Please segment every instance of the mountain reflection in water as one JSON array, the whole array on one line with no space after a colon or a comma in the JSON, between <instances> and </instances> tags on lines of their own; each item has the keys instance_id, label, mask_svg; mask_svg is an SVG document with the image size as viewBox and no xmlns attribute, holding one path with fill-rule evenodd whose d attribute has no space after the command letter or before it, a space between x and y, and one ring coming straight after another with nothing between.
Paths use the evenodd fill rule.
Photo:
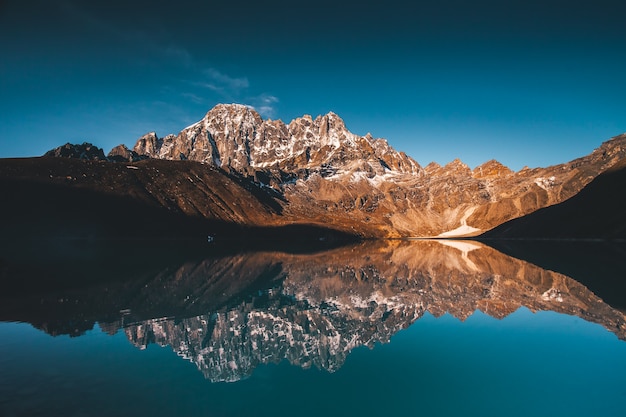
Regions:
<instances>
[{"instance_id":1,"label":"mountain reflection in water","mask_svg":"<svg viewBox=\"0 0 626 417\"><path fill-rule=\"evenodd\" d=\"M43 317L19 317L28 307L29 302L21 303L23 310L3 311L3 316L12 315L11 320L29 321L52 334L71 333L72 326L85 330L97 320L105 331L115 334L121 327L134 346L144 348L151 343L169 346L180 356L194 362L207 379L214 381L236 381L250 376L257 366L287 359L291 364L305 368L314 367L332 372L341 367L352 349L363 345L372 347L378 342L387 343L396 332L409 326L428 312L437 317L447 313L464 320L478 310L496 318L502 318L524 306L532 311L552 311L580 317L603 326L622 340L626 340L626 318L622 312L612 308L581 284L568 277L508 256L474 241L427 241L374 241L308 255L270 252L256 252L198 260L165 269L150 277L130 282L108 283L85 290L67 292L63 295L37 296L40 305L49 306Z\"/></svg>"}]
</instances>

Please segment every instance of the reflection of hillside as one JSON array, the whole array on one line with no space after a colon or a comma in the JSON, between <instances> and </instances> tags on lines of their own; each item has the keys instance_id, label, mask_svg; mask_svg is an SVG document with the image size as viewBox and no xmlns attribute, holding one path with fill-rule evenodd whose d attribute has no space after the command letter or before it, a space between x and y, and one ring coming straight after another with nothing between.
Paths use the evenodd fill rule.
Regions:
<instances>
[{"instance_id":1,"label":"reflection of hillside","mask_svg":"<svg viewBox=\"0 0 626 417\"><path fill-rule=\"evenodd\" d=\"M428 311L437 316L447 312L463 320L478 310L497 318L502 318L523 306L533 311L548 310L576 316L602 325L622 339L626 339L626 317L610 307L579 283L567 277L510 257L476 242L428 241L380 241L361 244L312 255L291 255L271 253L249 255L259 273L246 269L246 277L257 276L272 265L281 267L271 275L284 277L284 281L274 281L274 289L258 291L242 298L224 300L206 313L192 318L158 319L137 322L124 328L128 337L136 346L143 347L152 342L170 346L180 355L194 362L206 377L214 381L235 381L250 375L257 365L286 359L294 365L319 368L333 371L341 367L349 352L359 345L373 346L377 342L386 342L397 331L408 326ZM231 279L216 278L238 275L223 259L219 269L205 269L200 272L225 285L219 289L226 294ZM195 292L196 302L203 303L201 294ZM109 328L120 326L112 323Z\"/></svg>"},{"instance_id":2,"label":"reflection of hillside","mask_svg":"<svg viewBox=\"0 0 626 417\"><path fill-rule=\"evenodd\" d=\"M31 293L26 295L0 296L0 320L28 322L52 335L68 334L77 336L92 328L96 322L109 323L102 327L113 332L126 323L158 317L191 317L235 303L250 292L269 288L281 282L284 277L280 263L262 253L254 252L200 258L193 252L189 261L181 261L181 257L162 254L164 259L155 259L152 254L142 257L137 257L129 271L123 271L123 267L111 268L112 276L109 280L99 279L96 284L86 287L70 288L53 291L41 291L37 282L33 283ZM77 282L81 276L69 274L67 281ZM154 263L173 266L155 270ZM80 271L91 271L84 261L85 267ZM145 266L146 272L139 272L141 265ZM94 272L103 275L102 271Z\"/></svg>"}]
</instances>

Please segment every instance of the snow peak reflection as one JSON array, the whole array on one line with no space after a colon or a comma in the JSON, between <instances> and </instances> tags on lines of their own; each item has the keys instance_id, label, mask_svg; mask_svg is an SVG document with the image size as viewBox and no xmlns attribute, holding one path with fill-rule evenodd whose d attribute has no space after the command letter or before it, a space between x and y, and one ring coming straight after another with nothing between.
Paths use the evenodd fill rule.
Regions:
<instances>
[{"instance_id":1,"label":"snow peak reflection","mask_svg":"<svg viewBox=\"0 0 626 417\"><path fill-rule=\"evenodd\" d=\"M197 281L202 276L208 281L221 282L221 306L196 317L151 319L130 323L126 320L102 325L111 331L122 326L131 343L143 349L150 343L170 346L178 355L195 363L206 378L212 381L236 381L250 376L258 365L288 360L291 364L305 368L314 367L332 372L341 367L352 349L364 345L372 348L377 342L386 343L398 331L407 327L428 312L437 317L447 313L464 320L478 310L496 318L502 318L524 306L533 311L551 311L576 316L602 325L621 339L626 339L626 319L624 314L612 308L575 280L505 255L487 246L471 241L431 241L410 242L390 241L369 242L311 255L290 255L282 253L249 253L240 258L211 261L212 267L186 265L170 275L183 287L186 280ZM242 298L241 291L231 291L225 278L237 275L242 263L250 267L255 265L257 273L248 269L247 278L271 273L273 288L259 289ZM188 303L216 303L190 297ZM228 293L237 294L226 301L223 297Z\"/></svg>"}]
</instances>

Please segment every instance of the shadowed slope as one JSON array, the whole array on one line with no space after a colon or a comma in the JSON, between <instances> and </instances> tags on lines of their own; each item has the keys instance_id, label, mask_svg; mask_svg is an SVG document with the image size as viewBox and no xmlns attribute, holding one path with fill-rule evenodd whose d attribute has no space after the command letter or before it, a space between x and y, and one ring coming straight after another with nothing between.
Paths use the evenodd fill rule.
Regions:
<instances>
[{"instance_id":1,"label":"shadowed slope","mask_svg":"<svg viewBox=\"0 0 626 417\"><path fill-rule=\"evenodd\" d=\"M6 159L0 161L0 187L7 199L5 204L0 205L0 216L7 220L2 237L6 239L35 237L42 238L181 237L205 238L210 235L220 239L266 238L299 239L315 239L332 236L348 237L319 226L309 227L303 224L286 226L279 216L282 210L281 196L273 190L263 188L241 177L192 161L146 160L130 164L119 164L107 162L45 157L24 159Z\"/></svg>"},{"instance_id":2,"label":"shadowed slope","mask_svg":"<svg viewBox=\"0 0 626 417\"><path fill-rule=\"evenodd\" d=\"M480 238L539 238L562 239L626 239L626 161L622 161L600 175L573 197L559 204L539 210L526 216L505 223L483 234Z\"/></svg>"}]
</instances>

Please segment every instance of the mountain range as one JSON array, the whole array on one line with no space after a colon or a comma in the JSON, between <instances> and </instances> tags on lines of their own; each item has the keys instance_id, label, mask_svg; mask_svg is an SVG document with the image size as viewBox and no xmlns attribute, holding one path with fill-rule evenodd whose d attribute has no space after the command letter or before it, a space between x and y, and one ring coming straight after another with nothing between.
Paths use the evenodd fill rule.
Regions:
<instances>
[{"instance_id":1,"label":"mountain range","mask_svg":"<svg viewBox=\"0 0 626 417\"><path fill-rule=\"evenodd\" d=\"M112 234L114 230L122 234L194 233L232 235L243 231L277 230L295 225L314 232L307 235L321 238L351 235L366 238L437 237L477 236L494 229L488 237L516 237L534 229L503 224L550 206L559 213L556 206L577 195L596 178L602 183L614 177L611 187L591 186L604 196L617 193L624 176L618 174L625 165L626 133L608 140L590 154L566 163L545 168L524 168L516 173L493 159L473 169L457 159L444 166L433 163L423 167L407 155L392 148L386 140L352 134L338 115L331 113L319 117L303 116L287 124L279 120L265 120L251 107L234 104L220 104L211 109L201 120L178 133L160 138L153 131L139 138L132 150L121 144L105 156L101 149L89 144L63 146L50 151L43 158L5 159L0 162L0 180L4 189L19 197L1 214L14 216L14 233L30 229L45 234L66 234L87 233L94 236ZM602 212L617 220L610 226L598 221L584 237L624 238L626 233L622 219L623 205L592 195L585 204L590 207L601 200ZM571 222L587 222L585 215L577 219L575 207L567 218ZM542 227L537 226L532 237L541 237Z\"/></svg>"}]
</instances>

